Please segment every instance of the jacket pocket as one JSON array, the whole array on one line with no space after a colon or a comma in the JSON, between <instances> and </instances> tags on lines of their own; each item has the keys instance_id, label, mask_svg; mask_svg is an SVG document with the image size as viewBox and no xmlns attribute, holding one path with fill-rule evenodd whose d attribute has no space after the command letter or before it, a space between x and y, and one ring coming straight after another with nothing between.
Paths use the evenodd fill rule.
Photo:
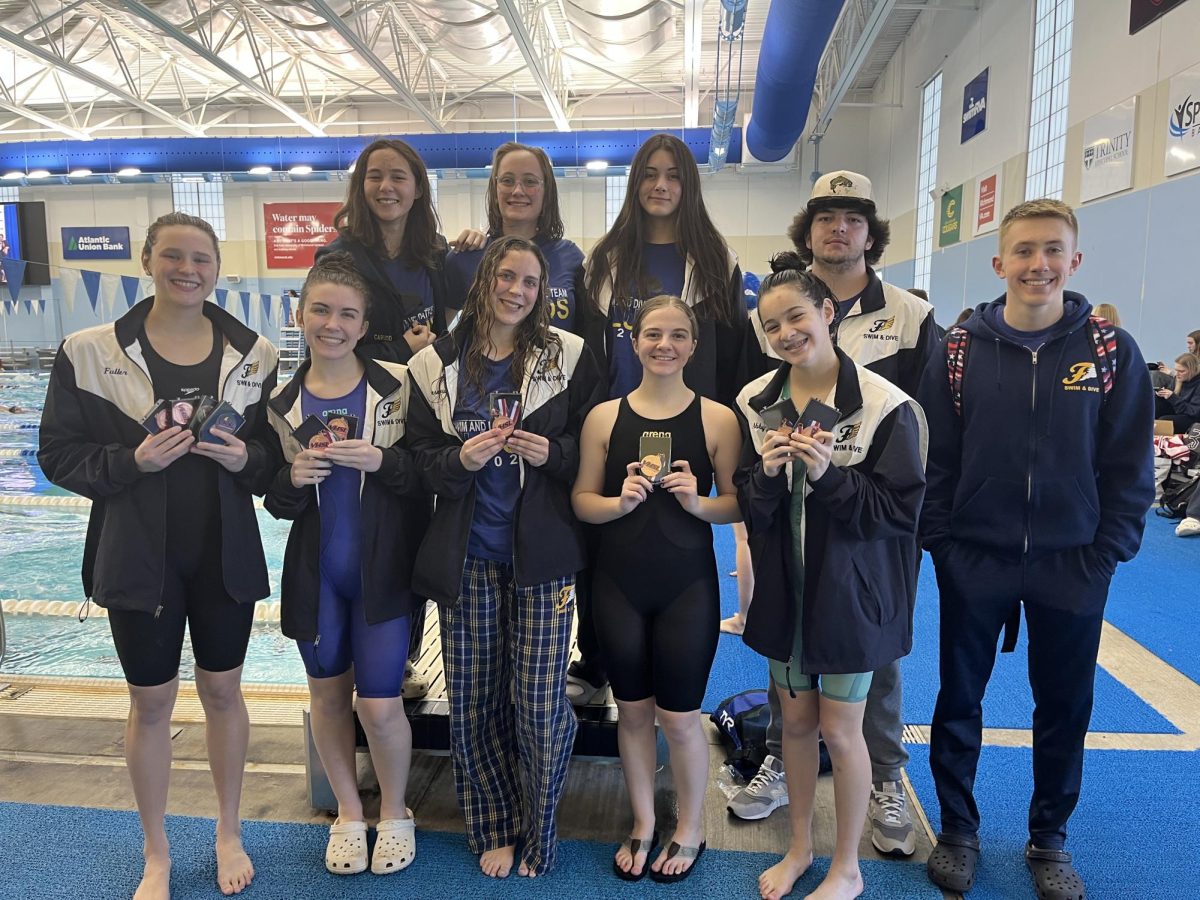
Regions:
<instances>
[{"instance_id":1,"label":"jacket pocket","mask_svg":"<svg viewBox=\"0 0 1200 900\"><path fill-rule=\"evenodd\" d=\"M985 546L1019 549L1023 540L1024 506L1026 487L1023 482L988 477L972 491L965 494L965 499L956 503L951 518L950 533L955 540L963 540Z\"/></svg>"},{"instance_id":2,"label":"jacket pocket","mask_svg":"<svg viewBox=\"0 0 1200 900\"><path fill-rule=\"evenodd\" d=\"M1075 477L1035 481L1030 512L1030 549L1041 552L1054 551L1092 544L1099 521L1098 500L1094 483L1088 487Z\"/></svg>"}]
</instances>

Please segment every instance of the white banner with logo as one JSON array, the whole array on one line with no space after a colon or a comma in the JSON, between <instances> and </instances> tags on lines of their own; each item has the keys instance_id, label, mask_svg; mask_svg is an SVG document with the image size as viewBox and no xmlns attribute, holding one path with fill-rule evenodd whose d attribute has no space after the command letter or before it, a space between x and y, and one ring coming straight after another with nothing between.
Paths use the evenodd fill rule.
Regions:
<instances>
[{"instance_id":1,"label":"white banner with logo","mask_svg":"<svg viewBox=\"0 0 1200 900\"><path fill-rule=\"evenodd\" d=\"M1168 176L1200 166L1200 64L1174 76L1170 81L1170 87L1164 172Z\"/></svg>"},{"instance_id":2,"label":"white banner with logo","mask_svg":"<svg viewBox=\"0 0 1200 900\"><path fill-rule=\"evenodd\" d=\"M976 180L975 199L974 236L996 231L1004 211L1001 207L1003 186L1002 167L997 167L980 175Z\"/></svg>"},{"instance_id":3,"label":"white banner with logo","mask_svg":"<svg viewBox=\"0 0 1200 900\"><path fill-rule=\"evenodd\" d=\"M1080 201L1084 202L1128 189L1132 186L1134 133L1137 101L1136 95L1087 119L1084 124L1082 156L1080 160L1081 182Z\"/></svg>"}]
</instances>

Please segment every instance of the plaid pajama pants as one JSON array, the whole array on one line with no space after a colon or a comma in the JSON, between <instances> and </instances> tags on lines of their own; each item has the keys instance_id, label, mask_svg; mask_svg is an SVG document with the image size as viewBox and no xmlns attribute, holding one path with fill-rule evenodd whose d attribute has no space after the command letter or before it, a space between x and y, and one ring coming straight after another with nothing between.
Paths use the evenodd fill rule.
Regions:
<instances>
[{"instance_id":1,"label":"plaid pajama pants","mask_svg":"<svg viewBox=\"0 0 1200 900\"><path fill-rule=\"evenodd\" d=\"M550 871L556 860L556 808L561 795L578 723L565 691L574 605L574 579L558 579L529 587L515 586L512 565L468 556L465 562L458 606L440 613L444 669L450 709L451 750L457 794L464 813L469 846L475 854L519 843L520 858L536 875Z\"/></svg>"}]
</instances>

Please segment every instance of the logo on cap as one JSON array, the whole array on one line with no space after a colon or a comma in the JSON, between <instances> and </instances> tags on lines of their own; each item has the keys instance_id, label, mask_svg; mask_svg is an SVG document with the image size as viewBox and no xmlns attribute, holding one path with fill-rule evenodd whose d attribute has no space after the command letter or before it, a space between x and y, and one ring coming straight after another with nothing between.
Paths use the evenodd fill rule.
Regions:
<instances>
[{"instance_id":1,"label":"logo on cap","mask_svg":"<svg viewBox=\"0 0 1200 900\"><path fill-rule=\"evenodd\" d=\"M854 183L849 179L843 176L837 176L830 181L829 186L830 190L835 194L844 191L848 192L854 190Z\"/></svg>"}]
</instances>

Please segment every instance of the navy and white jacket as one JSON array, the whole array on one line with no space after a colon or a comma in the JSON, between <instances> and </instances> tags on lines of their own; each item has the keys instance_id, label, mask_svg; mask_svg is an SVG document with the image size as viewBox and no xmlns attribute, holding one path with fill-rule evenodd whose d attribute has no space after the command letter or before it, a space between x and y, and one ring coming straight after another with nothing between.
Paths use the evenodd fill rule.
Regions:
<instances>
[{"instance_id":1,"label":"navy and white jacket","mask_svg":"<svg viewBox=\"0 0 1200 900\"><path fill-rule=\"evenodd\" d=\"M683 301L696 312L699 326L696 351L684 370L685 384L702 396L727 406L731 405L739 387L738 365L746 332L747 314L742 284L742 275L736 254L727 248L727 258L730 274L727 304L736 312L731 323L719 323L705 315L706 298L699 295L698 282L694 275L694 261L688 256L685 262ZM608 370L609 346L612 336L608 320L612 297L614 272L608 276L596 271L591 259L587 263L587 282L596 295L582 302L577 312L576 332L584 337L604 370Z\"/></svg>"},{"instance_id":2,"label":"navy and white jacket","mask_svg":"<svg viewBox=\"0 0 1200 900\"><path fill-rule=\"evenodd\" d=\"M972 335L962 382L962 413L955 411L944 350L928 364L918 396L928 418L932 437L928 468L929 483L921 523L922 543L936 556L946 542L966 542L1013 561L1084 547L1098 578L1108 579L1118 562L1130 560L1140 547L1146 512L1154 498L1152 447L1153 397L1148 369L1132 336L1117 327L1112 391L1105 397L1100 384L1091 330L1085 325L1092 308L1084 296L1065 291L1064 315L1036 353L1011 341L988 324L988 313L1006 302L1004 297L983 305L962 325Z\"/></svg>"},{"instance_id":3,"label":"navy and white jacket","mask_svg":"<svg viewBox=\"0 0 1200 900\"><path fill-rule=\"evenodd\" d=\"M314 257L318 260L327 253L338 251L350 253L354 260L356 270L366 281L370 290L371 310L368 324L369 332L357 346L375 359L407 363L413 354L404 336L425 309L420 298L412 294L398 292L387 273L377 252L344 233L328 245L319 249ZM435 252L435 265L428 269L433 301L433 317L427 324L437 335L446 331L448 294L444 260L448 249L444 244Z\"/></svg>"},{"instance_id":4,"label":"navy and white jacket","mask_svg":"<svg viewBox=\"0 0 1200 900\"><path fill-rule=\"evenodd\" d=\"M792 498L792 464L788 462L774 479L764 473L760 453L767 430L759 412L778 400L791 368L787 363L751 382L739 393L735 410L743 431L742 459L735 477L739 502L748 532L754 572L754 590L743 638L747 646L772 659L790 662L796 671L809 674L838 674L874 671L907 654L911 648L917 560L916 531L925 485L926 425L919 405L886 379L856 364L839 348L840 371L832 402L842 414L833 429L834 441L831 465L817 482L806 485L803 542L804 561L802 659L791 659L796 623L793 542L790 513Z\"/></svg>"},{"instance_id":5,"label":"navy and white jacket","mask_svg":"<svg viewBox=\"0 0 1200 900\"><path fill-rule=\"evenodd\" d=\"M915 397L927 362L939 349L941 337L930 304L907 291L883 281L868 267L869 283L857 302L834 324L834 341L856 364L882 376L911 397ZM769 347L758 315L753 315L752 329L748 330L741 364L743 377L748 380L775 368L780 359Z\"/></svg>"},{"instance_id":6,"label":"navy and white jacket","mask_svg":"<svg viewBox=\"0 0 1200 900\"><path fill-rule=\"evenodd\" d=\"M430 503L417 465L404 440L408 400L407 369L403 364L377 361L356 350L366 369L367 389L362 438L382 449L383 457L379 470L360 474L360 507L362 597L367 623L373 624L407 615L418 601L409 590L416 551L429 523ZM304 419L301 403L303 379L309 367L307 360L288 383L276 390L267 405L277 473L265 499L265 508L276 518L293 521L284 557L281 587L281 628L286 637L313 642L318 635L318 606L320 589L321 523L316 486L294 487L290 475L291 463L303 448L291 433Z\"/></svg>"},{"instance_id":7,"label":"navy and white jacket","mask_svg":"<svg viewBox=\"0 0 1200 900\"><path fill-rule=\"evenodd\" d=\"M157 399L138 337L154 301L152 296L137 304L118 320L76 332L65 339L54 361L40 428L39 464L49 481L92 500L82 568L85 595L105 608L153 612L159 606L164 578L167 502L164 473L138 471L133 452L148 436L141 423ZM217 465L223 583L228 594L240 603L251 603L270 594L266 566L251 495L264 492L272 476L263 403L276 384L277 348L214 304L205 302L203 312L226 342L220 364L218 401L226 400L247 419L238 436L247 443L248 462L236 475Z\"/></svg>"},{"instance_id":8,"label":"navy and white jacket","mask_svg":"<svg viewBox=\"0 0 1200 900\"><path fill-rule=\"evenodd\" d=\"M585 566L581 527L572 513L569 494L579 463L579 433L587 413L601 398L605 386L592 354L578 336L552 328L561 343L561 352L544 351L529 361L519 387L523 398L522 429L549 438L549 459L538 468L520 459L521 495L514 517L514 575L517 585L530 586L573 575ZM471 338L468 326L459 326L414 356L409 371L412 386L408 420L408 436L436 502L433 519L418 555L413 578L413 591L448 607L457 604L475 504L475 473L465 470L459 455L463 442L453 427L453 414L458 397L462 349Z\"/></svg>"}]
</instances>

